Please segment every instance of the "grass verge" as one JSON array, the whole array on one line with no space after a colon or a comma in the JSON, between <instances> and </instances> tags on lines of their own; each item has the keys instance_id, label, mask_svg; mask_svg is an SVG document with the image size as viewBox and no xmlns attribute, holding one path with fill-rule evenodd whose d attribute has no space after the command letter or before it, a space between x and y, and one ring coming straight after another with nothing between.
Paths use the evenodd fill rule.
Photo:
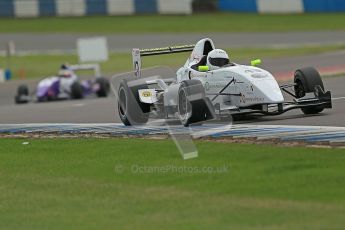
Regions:
<instances>
[{"instance_id":1,"label":"grass verge","mask_svg":"<svg viewBox=\"0 0 345 230\"><path fill-rule=\"evenodd\" d=\"M27 55L23 56L16 56L11 58L12 70L14 74L14 79L28 78L29 79L38 79L48 76L55 75L59 67L63 63L68 62L72 64L77 63L78 59L77 55ZM345 45L329 45L327 46L312 46L288 48L243 48L227 49L232 61L247 64L254 58L262 58L264 62L264 58L286 57L290 57L302 55L307 55L318 54L327 52L345 50ZM121 72L132 71L132 62L130 53L112 53L108 61L101 64L102 71L106 75L110 75ZM183 54L165 55L157 57L147 57L143 59L143 63L144 67L158 66L168 66L174 68L182 66L190 55L185 53ZM6 66L6 61L5 57L0 57L0 66Z\"/></svg>"},{"instance_id":2,"label":"grass verge","mask_svg":"<svg viewBox=\"0 0 345 230\"><path fill-rule=\"evenodd\" d=\"M113 17L107 16L99 17L54 18L18 19L0 19L0 33L22 32L33 33L37 32L42 33L62 32L67 33L147 33L155 32L160 33L168 32L172 33L179 32L268 32L276 31L278 32L291 31L311 31L334 30L345 30L345 14L305 14L277 15L269 14L265 15L238 13L215 13L213 14L196 14L188 16L175 15L175 16L164 15L119 16Z\"/></svg>"},{"instance_id":3,"label":"grass verge","mask_svg":"<svg viewBox=\"0 0 345 230\"><path fill-rule=\"evenodd\" d=\"M345 183L344 176L345 158L344 149L320 149L290 148L205 142L197 142L199 158L183 162L172 141L166 140L161 141L133 139L0 139L0 229L83 229L87 228L110 229L116 228L121 229L146 228L153 229L193 229L197 228L216 229L343 229L345 206ZM22 145L22 141L30 141L29 145Z\"/></svg>"}]
</instances>

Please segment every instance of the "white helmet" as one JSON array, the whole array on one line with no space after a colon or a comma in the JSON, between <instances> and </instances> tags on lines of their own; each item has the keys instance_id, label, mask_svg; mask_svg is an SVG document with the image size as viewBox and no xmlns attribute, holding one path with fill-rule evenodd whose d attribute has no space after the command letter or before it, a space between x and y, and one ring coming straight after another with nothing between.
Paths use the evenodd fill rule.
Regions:
<instances>
[{"instance_id":1,"label":"white helmet","mask_svg":"<svg viewBox=\"0 0 345 230\"><path fill-rule=\"evenodd\" d=\"M229 64L229 57L227 53L223 50L219 49L215 49L211 51L210 51L207 57L207 65L209 68L209 70L215 70L221 68L221 67L226 65Z\"/></svg>"}]
</instances>

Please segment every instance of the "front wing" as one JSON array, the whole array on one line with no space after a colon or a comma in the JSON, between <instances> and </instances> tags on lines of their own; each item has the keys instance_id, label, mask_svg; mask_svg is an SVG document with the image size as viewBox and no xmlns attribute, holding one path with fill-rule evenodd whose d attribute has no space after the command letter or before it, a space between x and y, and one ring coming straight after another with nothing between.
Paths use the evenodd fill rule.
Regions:
<instances>
[{"instance_id":1,"label":"front wing","mask_svg":"<svg viewBox=\"0 0 345 230\"><path fill-rule=\"evenodd\" d=\"M233 114L243 114L258 113L266 115L279 115L291 110L295 109L310 108L320 107L325 108L332 108L332 97L330 91L324 92L320 87L316 87L314 93L308 93L302 98L294 98L293 101L287 101L280 104L266 105L261 105L261 109L257 106L245 108L238 108L230 112Z\"/></svg>"}]
</instances>

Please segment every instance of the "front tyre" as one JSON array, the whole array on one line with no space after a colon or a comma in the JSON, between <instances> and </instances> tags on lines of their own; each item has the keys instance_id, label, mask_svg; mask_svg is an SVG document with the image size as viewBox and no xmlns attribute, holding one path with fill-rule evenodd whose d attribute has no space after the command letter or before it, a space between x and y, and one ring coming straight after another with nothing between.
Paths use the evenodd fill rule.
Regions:
<instances>
[{"instance_id":1,"label":"front tyre","mask_svg":"<svg viewBox=\"0 0 345 230\"><path fill-rule=\"evenodd\" d=\"M295 73L294 79L295 87L294 86L295 93L297 98L301 98L305 96L307 92L308 93L315 92L315 88L319 86L320 86L323 91L324 91L324 86L323 82L319 73L315 68L311 67L308 67L297 70ZM324 108L323 106L315 106L313 107L309 107L301 108L301 111L305 114L316 114L321 112L325 109Z\"/></svg>"},{"instance_id":2,"label":"front tyre","mask_svg":"<svg viewBox=\"0 0 345 230\"><path fill-rule=\"evenodd\" d=\"M189 126L192 114L192 106L189 100L188 99L186 88L187 87L180 87L178 94L178 113L179 119L184 126Z\"/></svg>"},{"instance_id":3,"label":"front tyre","mask_svg":"<svg viewBox=\"0 0 345 230\"><path fill-rule=\"evenodd\" d=\"M29 89L27 85L20 85L17 89L17 95L15 96L15 100L16 104L23 104L28 103L29 91Z\"/></svg>"},{"instance_id":4,"label":"front tyre","mask_svg":"<svg viewBox=\"0 0 345 230\"><path fill-rule=\"evenodd\" d=\"M150 105L140 102L138 90L141 89L147 89L147 85L139 85L129 88L125 81L120 84L118 92L118 110L119 116L124 125L128 126L135 125L142 125L147 123L149 116L150 109Z\"/></svg>"},{"instance_id":5,"label":"front tyre","mask_svg":"<svg viewBox=\"0 0 345 230\"><path fill-rule=\"evenodd\" d=\"M213 106L209 99L205 97L205 91L203 86L201 82L197 80L188 80L183 82L182 82L178 91L178 103L177 107L178 117L181 123L186 127L192 124L199 124L204 121L215 118L214 113Z\"/></svg>"}]
</instances>

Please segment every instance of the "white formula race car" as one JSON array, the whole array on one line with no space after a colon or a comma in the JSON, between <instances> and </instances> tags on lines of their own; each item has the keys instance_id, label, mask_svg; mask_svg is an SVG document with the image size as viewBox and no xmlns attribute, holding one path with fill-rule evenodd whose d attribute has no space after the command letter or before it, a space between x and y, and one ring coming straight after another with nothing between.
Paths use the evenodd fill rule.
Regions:
<instances>
[{"instance_id":1,"label":"white formula race car","mask_svg":"<svg viewBox=\"0 0 345 230\"><path fill-rule=\"evenodd\" d=\"M120 118L125 125L141 125L147 123L150 116L157 115L166 119L172 118L179 119L184 126L230 115L254 113L268 115L278 115L293 109L301 109L304 114L314 114L322 112L326 108L332 108L331 93L325 91L323 83L318 71L311 67L303 68L296 71L294 77L294 83L279 85L271 73L255 66L260 60L252 62L251 66L238 64L230 62L215 70L210 70L206 64L208 53L215 49L212 39L207 38L201 40L195 45L189 45L140 50L133 48L133 64L135 68L135 77L121 80L115 87L118 103L118 109ZM146 56L168 54L193 51L184 66L180 68L172 79L161 79L154 76L147 78L141 77L141 57ZM283 96L283 91L294 98L290 101L286 101Z\"/></svg>"}]
</instances>

